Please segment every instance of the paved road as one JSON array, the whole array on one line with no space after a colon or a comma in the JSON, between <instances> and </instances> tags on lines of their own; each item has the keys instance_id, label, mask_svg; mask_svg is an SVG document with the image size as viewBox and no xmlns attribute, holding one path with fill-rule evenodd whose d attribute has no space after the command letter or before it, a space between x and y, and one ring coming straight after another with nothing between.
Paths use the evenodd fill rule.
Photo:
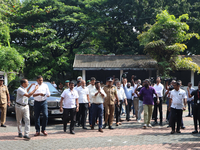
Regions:
<instances>
[{"instance_id":1,"label":"paved road","mask_svg":"<svg viewBox=\"0 0 200 150\"><path fill-rule=\"evenodd\" d=\"M182 134L178 134L170 135L171 128L167 128L167 123L162 126L156 126L152 128L142 129L142 123L137 123L133 117L131 122L123 121L122 126L115 127L115 130L105 129L103 134L97 131L98 127L96 125L95 130L84 130L80 127L75 129L76 134L74 135L69 134L69 130L65 133L63 132L63 128L61 119L50 120L47 128L48 136L46 137L42 135L38 137L33 136L35 132L34 127L35 126L31 126L31 134L30 132L31 140L27 141L22 138L17 137L18 133L17 132L16 121L14 115L8 117L6 122L7 128L0 128L0 150L8 149L16 150L20 149L21 150L27 149L34 150L43 149L41 150L54 149L76 149L80 150L95 149L111 149L116 150L127 149L129 150L134 149L138 150L145 149L143 150L153 149L157 149L161 150L166 149L175 149L182 150L186 149L189 150L200 149L200 134L194 135L190 133L193 131L193 123L192 118L188 117L183 117L184 124L187 128L185 130L181 130ZM187 112L184 112L183 116L187 115ZM165 104L162 108L166 108Z\"/></svg>"}]
</instances>

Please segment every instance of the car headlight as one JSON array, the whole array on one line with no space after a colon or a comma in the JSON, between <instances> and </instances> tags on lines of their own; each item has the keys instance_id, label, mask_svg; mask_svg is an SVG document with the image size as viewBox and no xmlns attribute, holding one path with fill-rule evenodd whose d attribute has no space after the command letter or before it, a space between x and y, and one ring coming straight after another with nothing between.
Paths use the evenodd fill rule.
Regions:
<instances>
[{"instance_id":1,"label":"car headlight","mask_svg":"<svg viewBox=\"0 0 200 150\"><path fill-rule=\"evenodd\" d=\"M34 100L29 100L29 105L34 106Z\"/></svg>"}]
</instances>

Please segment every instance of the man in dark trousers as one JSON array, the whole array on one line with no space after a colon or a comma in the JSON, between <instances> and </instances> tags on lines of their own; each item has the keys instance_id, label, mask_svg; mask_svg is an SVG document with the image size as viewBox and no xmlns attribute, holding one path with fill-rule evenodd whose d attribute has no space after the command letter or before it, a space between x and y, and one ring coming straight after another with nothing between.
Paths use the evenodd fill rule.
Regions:
<instances>
[{"instance_id":1,"label":"man in dark trousers","mask_svg":"<svg viewBox=\"0 0 200 150\"><path fill-rule=\"evenodd\" d=\"M198 133L197 124L197 119L199 122L199 129L200 127L200 81L198 84L198 89L193 91L192 92L190 95L190 91L189 86L187 89L189 98L193 97L194 95L194 99L193 114L193 118L195 131L191 132L194 134Z\"/></svg>"},{"instance_id":2,"label":"man in dark trousers","mask_svg":"<svg viewBox=\"0 0 200 150\"><path fill-rule=\"evenodd\" d=\"M75 134L74 129L76 118L76 112L80 111L79 110L79 106L78 97L79 99L78 93L75 89L74 91L74 82L71 81L69 84L69 89L64 90L62 94L61 95L60 106L64 106L62 107L64 108L60 107L60 112L63 112L63 129L65 133L67 128L67 123L69 120L69 114L70 116L70 121L71 119L70 128L70 132L71 134ZM63 111L64 109L64 113Z\"/></svg>"},{"instance_id":3,"label":"man in dark trousers","mask_svg":"<svg viewBox=\"0 0 200 150\"><path fill-rule=\"evenodd\" d=\"M181 123L183 110L187 109L186 108L187 99L186 92L184 90L180 89L180 85L182 85L178 82L174 83L174 90L172 90L170 95L169 106L170 106L169 108L171 115L170 122L171 120L171 125L172 129L171 134L174 134L175 132L175 122L177 122L177 127L176 131L177 133L181 133L180 130Z\"/></svg>"}]
</instances>

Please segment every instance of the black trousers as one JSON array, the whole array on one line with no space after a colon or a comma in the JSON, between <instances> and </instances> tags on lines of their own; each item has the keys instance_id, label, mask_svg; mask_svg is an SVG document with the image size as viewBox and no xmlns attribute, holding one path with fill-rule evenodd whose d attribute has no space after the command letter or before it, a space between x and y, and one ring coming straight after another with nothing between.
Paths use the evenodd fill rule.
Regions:
<instances>
[{"instance_id":1,"label":"black trousers","mask_svg":"<svg viewBox=\"0 0 200 150\"><path fill-rule=\"evenodd\" d=\"M156 123L157 121L158 116L157 118L158 114L158 110L159 108L160 118L160 123L162 123L163 117L162 104L163 102L162 97L159 97L160 102L161 103L157 104L157 99L155 96L154 101L154 106L153 115L152 119L153 117Z\"/></svg>"},{"instance_id":2,"label":"black trousers","mask_svg":"<svg viewBox=\"0 0 200 150\"><path fill-rule=\"evenodd\" d=\"M170 119L172 119L170 121L172 129L172 131L175 131L175 126L175 122L177 122L177 129L176 130L179 131L180 131L181 122L182 120L182 116L183 110L181 109L177 109L171 108L170 111L171 115Z\"/></svg>"},{"instance_id":3,"label":"black trousers","mask_svg":"<svg viewBox=\"0 0 200 150\"><path fill-rule=\"evenodd\" d=\"M127 99L128 105L126 107L126 120L129 120L130 118L130 114L132 102L132 99Z\"/></svg>"},{"instance_id":4,"label":"black trousers","mask_svg":"<svg viewBox=\"0 0 200 150\"><path fill-rule=\"evenodd\" d=\"M116 119L116 123L118 123L120 118L120 109L117 103L115 105L115 111Z\"/></svg>"},{"instance_id":5,"label":"black trousers","mask_svg":"<svg viewBox=\"0 0 200 150\"><path fill-rule=\"evenodd\" d=\"M73 131L74 129L75 124L76 120L76 108L67 109L63 108L64 112L63 110L63 129L66 130L67 126L67 122L68 124L69 120L71 120L70 127L70 131Z\"/></svg>"},{"instance_id":6,"label":"black trousers","mask_svg":"<svg viewBox=\"0 0 200 150\"><path fill-rule=\"evenodd\" d=\"M78 120L78 125L82 125L82 127L85 127L86 123L87 113L88 107L88 103L79 103L79 107Z\"/></svg>"},{"instance_id":7,"label":"black trousers","mask_svg":"<svg viewBox=\"0 0 200 150\"><path fill-rule=\"evenodd\" d=\"M121 119L121 114L123 102L123 100L120 100L119 113L119 119Z\"/></svg>"},{"instance_id":8,"label":"black trousers","mask_svg":"<svg viewBox=\"0 0 200 150\"><path fill-rule=\"evenodd\" d=\"M197 119L199 122L199 130L200 128L200 104L194 104L193 107L193 115L194 127L196 131L198 131L197 128Z\"/></svg>"}]
</instances>

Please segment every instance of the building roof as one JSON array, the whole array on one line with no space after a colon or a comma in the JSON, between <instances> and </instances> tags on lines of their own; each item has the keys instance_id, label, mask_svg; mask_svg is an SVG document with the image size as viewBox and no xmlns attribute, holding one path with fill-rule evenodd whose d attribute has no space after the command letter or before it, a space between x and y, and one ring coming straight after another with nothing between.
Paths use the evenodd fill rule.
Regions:
<instances>
[{"instance_id":1,"label":"building roof","mask_svg":"<svg viewBox=\"0 0 200 150\"><path fill-rule=\"evenodd\" d=\"M155 70L157 65L157 62L149 56L147 55L84 55L76 54L75 57L73 66L74 70L102 70L100 69L107 70ZM195 62L199 65L200 65L200 56L198 55L194 55L196 56L190 56L193 60Z\"/></svg>"}]
</instances>

